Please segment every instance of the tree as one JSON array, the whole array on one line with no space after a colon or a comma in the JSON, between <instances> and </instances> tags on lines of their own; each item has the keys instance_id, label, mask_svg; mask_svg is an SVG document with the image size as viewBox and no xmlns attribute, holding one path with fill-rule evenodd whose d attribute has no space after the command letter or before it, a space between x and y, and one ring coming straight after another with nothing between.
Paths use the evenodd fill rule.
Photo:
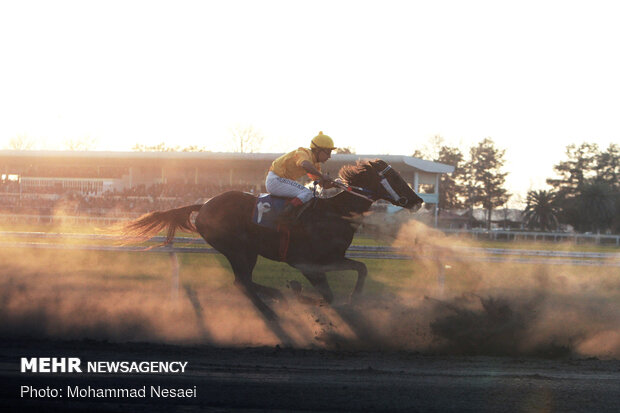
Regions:
<instances>
[{"instance_id":1,"label":"tree","mask_svg":"<svg viewBox=\"0 0 620 413\"><path fill-rule=\"evenodd\" d=\"M158 143L160 144L150 146L142 144L136 143L132 148L133 151L144 152L176 152L180 150L180 146L168 147L164 142Z\"/></svg>"},{"instance_id":2,"label":"tree","mask_svg":"<svg viewBox=\"0 0 620 413\"><path fill-rule=\"evenodd\" d=\"M195 145L190 145L190 146L182 148L181 151L182 152L212 152L203 147L199 147Z\"/></svg>"},{"instance_id":3,"label":"tree","mask_svg":"<svg viewBox=\"0 0 620 413\"><path fill-rule=\"evenodd\" d=\"M596 160L596 176L595 181L605 183L619 191L620 189L620 146L616 144L610 144L607 150L597 155Z\"/></svg>"},{"instance_id":4,"label":"tree","mask_svg":"<svg viewBox=\"0 0 620 413\"><path fill-rule=\"evenodd\" d=\"M570 211L571 224L579 231L583 232L588 231L600 233L612 227L617 209L616 203L618 198L611 187L605 183L591 183L583 186L582 191L574 200L574 207Z\"/></svg>"},{"instance_id":5,"label":"tree","mask_svg":"<svg viewBox=\"0 0 620 413\"><path fill-rule=\"evenodd\" d=\"M458 209L463 207L464 188L463 183L465 176L465 172L463 162L463 155L459 149L455 147L443 146L439 149L438 155L435 161L453 166L455 168L452 174L441 174L439 182L439 195L438 208L441 210L454 209Z\"/></svg>"},{"instance_id":6,"label":"tree","mask_svg":"<svg viewBox=\"0 0 620 413\"><path fill-rule=\"evenodd\" d=\"M478 205L481 198L481 188L476 185L475 176L474 165L471 159L463 164L462 184L461 189L463 206L469 210L469 214L470 224L472 224L476 221L473 217L473 211L476 205ZM471 148L470 150L470 156L471 154Z\"/></svg>"},{"instance_id":7,"label":"tree","mask_svg":"<svg viewBox=\"0 0 620 413\"><path fill-rule=\"evenodd\" d=\"M208 152L205 147L200 147L193 145L183 148L177 146L171 147L167 146L164 142L159 143L159 144L151 146L136 143L132 148L133 151L144 152Z\"/></svg>"},{"instance_id":8,"label":"tree","mask_svg":"<svg viewBox=\"0 0 620 413\"><path fill-rule=\"evenodd\" d=\"M470 148L470 161L466 168L467 191L470 197L469 202L472 207L479 204L487 211L487 228L490 229L492 210L496 207L504 205L508 200L510 195L504 187L507 174L500 171L504 163L505 150L500 150L495 148L494 143L490 138L485 138L477 146Z\"/></svg>"},{"instance_id":9,"label":"tree","mask_svg":"<svg viewBox=\"0 0 620 413\"><path fill-rule=\"evenodd\" d=\"M64 147L68 150L73 151L86 151L94 149L96 144L96 139L88 136L83 137L75 139L71 138L67 139L63 142Z\"/></svg>"},{"instance_id":10,"label":"tree","mask_svg":"<svg viewBox=\"0 0 620 413\"><path fill-rule=\"evenodd\" d=\"M611 221L608 228L615 233L620 233L620 146L616 144L610 144L606 151L600 154L597 160L597 174L595 181L607 186L611 192L605 196L605 203L609 203L603 209L604 213L600 214L604 216L613 209ZM602 218L601 222L607 221ZM613 207L609 204L614 203Z\"/></svg>"},{"instance_id":11,"label":"tree","mask_svg":"<svg viewBox=\"0 0 620 413\"><path fill-rule=\"evenodd\" d=\"M263 135L251 126L244 127L238 126L231 130L232 137L231 142L232 152L251 153L255 152L259 149L264 139Z\"/></svg>"},{"instance_id":12,"label":"tree","mask_svg":"<svg viewBox=\"0 0 620 413\"><path fill-rule=\"evenodd\" d=\"M613 233L620 234L620 190L616 190L615 193L615 210L614 217L612 221L611 229Z\"/></svg>"},{"instance_id":13,"label":"tree","mask_svg":"<svg viewBox=\"0 0 620 413\"><path fill-rule=\"evenodd\" d=\"M11 138L8 145L9 149L18 150L31 150L34 146L34 140L26 135L24 134L20 134L13 138Z\"/></svg>"},{"instance_id":14,"label":"tree","mask_svg":"<svg viewBox=\"0 0 620 413\"><path fill-rule=\"evenodd\" d=\"M335 153L338 154L355 154L355 150L350 147L338 147L340 148L336 148Z\"/></svg>"},{"instance_id":15,"label":"tree","mask_svg":"<svg viewBox=\"0 0 620 413\"><path fill-rule=\"evenodd\" d=\"M620 151L618 145L612 143L605 152L601 152L596 144L583 143L579 146L572 144L566 147L566 155L568 159L554 166L554 170L560 176L546 181L557 190L556 203L559 207L559 221L571 225L578 231L587 231L598 232L619 227L618 204L620 197Z\"/></svg>"},{"instance_id":16,"label":"tree","mask_svg":"<svg viewBox=\"0 0 620 413\"><path fill-rule=\"evenodd\" d=\"M574 197L579 193L581 187L595 174L596 162L600 154L597 144L582 143L579 147L573 144L566 146L566 154L569 159L554 166L554 170L559 176L559 178L551 179L547 179L547 183L553 187L557 192L559 197L563 199Z\"/></svg>"},{"instance_id":17,"label":"tree","mask_svg":"<svg viewBox=\"0 0 620 413\"><path fill-rule=\"evenodd\" d=\"M435 161L439 157L441 149L444 147L444 138L439 135L435 135L428 139L428 143L423 145L421 149L416 149L412 155L412 157L416 157L422 159L431 160Z\"/></svg>"},{"instance_id":18,"label":"tree","mask_svg":"<svg viewBox=\"0 0 620 413\"><path fill-rule=\"evenodd\" d=\"M530 190L527 194L527 204L524 212L524 216L527 226L533 228L538 228L544 231L555 229L558 227L557 208L554 203L554 192L544 190L534 191Z\"/></svg>"}]
</instances>

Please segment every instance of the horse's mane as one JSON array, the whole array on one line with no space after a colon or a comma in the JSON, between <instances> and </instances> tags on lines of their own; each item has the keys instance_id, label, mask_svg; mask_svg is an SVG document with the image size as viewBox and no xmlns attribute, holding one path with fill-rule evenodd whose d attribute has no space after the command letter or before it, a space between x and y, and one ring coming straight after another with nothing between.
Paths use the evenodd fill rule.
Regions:
<instances>
[{"instance_id":1,"label":"horse's mane","mask_svg":"<svg viewBox=\"0 0 620 413\"><path fill-rule=\"evenodd\" d=\"M348 184L354 184L357 177L363 172L368 171L372 168L371 161L369 160L359 160L353 165L346 165L341 168L339 172L339 177L343 180Z\"/></svg>"}]
</instances>

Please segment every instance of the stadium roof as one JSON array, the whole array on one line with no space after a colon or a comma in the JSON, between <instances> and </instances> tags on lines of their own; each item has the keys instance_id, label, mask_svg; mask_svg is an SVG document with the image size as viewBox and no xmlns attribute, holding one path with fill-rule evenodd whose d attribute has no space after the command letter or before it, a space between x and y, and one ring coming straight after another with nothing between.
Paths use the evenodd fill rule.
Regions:
<instances>
[{"instance_id":1,"label":"stadium roof","mask_svg":"<svg viewBox=\"0 0 620 413\"><path fill-rule=\"evenodd\" d=\"M133 151L129 152L105 151L40 151L0 150L0 159L5 158L17 159L22 158L40 158L99 159L129 159L152 160L182 160L257 161L271 161L283 153L247 153L225 152L144 152ZM400 155L354 154L334 154L329 162L345 163L353 163L360 159L371 159L380 158L391 164L402 163L424 172L437 173L450 173L454 170L453 166L408 156Z\"/></svg>"}]
</instances>

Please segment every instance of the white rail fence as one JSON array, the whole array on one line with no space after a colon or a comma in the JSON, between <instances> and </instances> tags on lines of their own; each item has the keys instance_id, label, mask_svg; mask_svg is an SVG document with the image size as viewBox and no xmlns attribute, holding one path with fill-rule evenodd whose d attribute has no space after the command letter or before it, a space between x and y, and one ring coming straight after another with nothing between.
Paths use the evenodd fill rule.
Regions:
<instances>
[{"instance_id":1,"label":"white rail fence","mask_svg":"<svg viewBox=\"0 0 620 413\"><path fill-rule=\"evenodd\" d=\"M431 259L436 263L438 270L438 281L443 291L445 277L444 270L450 262L509 262L523 264L587 266L605 266L620 267L620 253L551 251L539 250L458 247L425 249L422 253L382 246L368 246L352 245L345 256L352 258L375 259L397 259L402 260ZM128 246L88 244L87 241L114 242L121 240L116 236L91 234L26 232L0 232L0 240L12 239L12 241L0 241L0 247L7 248L42 249L53 249L95 251L167 253L170 258L172 274L172 298L178 298L180 265L177 253L202 253L219 254L216 250L207 246L201 238L176 237L170 246L147 249L143 246ZM150 241L161 243L166 239L163 237L154 237ZM33 239L53 242L33 242ZM14 241L17 239L27 239L28 241ZM67 243L67 241L80 241L77 243ZM184 246L173 246L174 242Z\"/></svg>"},{"instance_id":2,"label":"white rail fence","mask_svg":"<svg viewBox=\"0 0 620 413\"><path fill-rule=\"evenodd\" d=\"M346 255L351 258L382 259L402 259L409 260L419 258L435 258L440 255L444 260L457 261L513 262L531 264L577 265L600 266L620 266L620 253L534 250L518 249L458 247L426 249L422 252L385 246L369 246L351 245ZM106 251L144 252L159 253L219 253L208 245L200 238L176 237L172 245L146 250L144 246L92 245L82 243L65 243L69 241L102 241L115 242L122 239L116 236L93 234L26 232L6 232L0 232L0 239L24 239L51 240L55 242L32 242L0 241L0 246L6 247ZM150 241L157 243L163 243L165 237L154 237Z\"/></svg>"},{"instance_id":3,"label":"white rail fence","mask_svg":"<svg viewBox=\"0 0 620 413\"><path fill-rule=\"evenodd\" d=\"M584 234L561 232L542 232L522 231L471 229L455 229L439 228L443 233L470 237L475 239L515 241L543 241L564 242L569 241L576 244L591 243L595 244L620 246L620 235L592 234ZM85 224L110 225L132 219L137 217L140 213L135 213L132 217L104 216L105 217L89 216L38 215L20 214L0 214L0 221L9 223L62 224L73 224L80 225Z\"/></svg>"},{"instance_id":4,"label":"white rail fence","mask_svg":"<svg viewBox=\"0 0 620 413\"><path fill-rule=\"evenodd\" d=\"M523 231L496 230L472 229L465 230L457 229L439 229L446 234L453 234L467 236L479 240L479 239L505 241L543 241L564 242L569 241L576 244L592 243L602 245L620 246L620 235L592 234L583 234L568 232L545 232Z\"/></svg>"}]
</instances>

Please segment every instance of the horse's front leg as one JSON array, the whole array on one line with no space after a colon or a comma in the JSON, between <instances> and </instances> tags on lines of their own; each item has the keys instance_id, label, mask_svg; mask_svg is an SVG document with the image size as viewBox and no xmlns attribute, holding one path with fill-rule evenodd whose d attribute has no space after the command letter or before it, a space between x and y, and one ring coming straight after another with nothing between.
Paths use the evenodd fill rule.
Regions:
<instances>
[{"instance_id":1,"label":"horse's front leg","mask_svg":"<svg viewBox=\"0 0 620 413\"><path fill-rule=\"evenodd\" d=\"M320 274L323 273L323 277L322 281L327 285L327 281L324 277L324 272L353 270L357 272L358 276L354 289L351 295L351 301L354 301L360 297L363 290L365 281L367 276L367 268L365 264L361 262L346 258L342 258L341 260L328 264L317 265L315 264L309 264L295 265L295 267L302 271L314 286L313 280L305 274L313 274L316 278L316 274ZM319 280L315 278L316 282L320 285Z\"/></svg>"},{"instance_id":2,"label":"horse's front leg","mask_svg":"<svg viewBox=\"0 0 620 413\"><path fill-rule=\"evenodd\" d=\"M305 271L307 272L302 272L304 276L308 279L314 288L320 293L323 298L327 303L331 304L333 300L333 294L328 282L326 276L324 272L309 272Z\"/></svg>"},{"instance_id":3,"label":"horse's front leg","mask_svg":"<svg viewBox=\"0 0 620 413\"><path fill-rule=\"evenodd\" d=\"M368 271L366 266L364 263L346 258L344 258L346 265L350 265L352 269L358 273L358 277L353 291L351 295L351 301L354 301L360 297L363 290Z\"/></svg>"}]
</instances>

